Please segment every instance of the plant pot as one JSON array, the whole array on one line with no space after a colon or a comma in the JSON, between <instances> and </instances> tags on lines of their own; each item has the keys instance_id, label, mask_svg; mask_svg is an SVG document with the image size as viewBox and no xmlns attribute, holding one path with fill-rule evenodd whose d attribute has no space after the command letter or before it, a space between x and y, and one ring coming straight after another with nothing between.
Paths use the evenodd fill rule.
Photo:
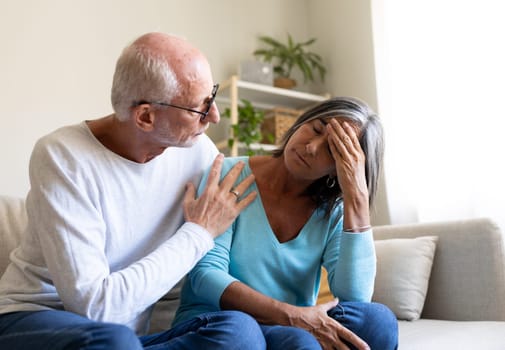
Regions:
<instances>
[{"instance_id":1,"label":"plant pot","mask_svg":"<svg viewBox=\"0 0 505 350\"><path fill-rule=\"evenodd\" d=\"M290 78L282 77L278 77L274 79L274 86L277 87L281 88L290 89L294 88L296 85L296 80Z\"/></svg>"}]
</instances>

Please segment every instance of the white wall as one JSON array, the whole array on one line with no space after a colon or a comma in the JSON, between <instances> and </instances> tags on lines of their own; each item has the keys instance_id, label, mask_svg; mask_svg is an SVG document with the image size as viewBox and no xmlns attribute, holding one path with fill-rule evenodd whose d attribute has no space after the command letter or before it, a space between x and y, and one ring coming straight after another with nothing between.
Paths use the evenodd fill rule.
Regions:
<instances>
[{"instance_id":1,"label":"white wall","mask_svg":"<svg viewBox=\"0 0 505 350\"><path fill-rule=\"evenodd\" d=\"M257 0L253 2L242 0L191 0L147 0L143 1L125 0L44 0L2 0L0 14L0 40L2 47L0 58L0 101L2 107L0 113L0 160L2 167L0 182L0 194L24 196L29 188L27 170L30 153L34 143L40 136L60 126L102 116L111 112L109 93L115 60L124 46L137 36L147 31L162 31L175 33L186 37L197 46L209 57L216 81L220 81L236 71L237 64L242 59L252 57L251 53L258 44L256 37L260 34L280 35L288 31L296 37L304 38L306 33L305 0Z\"/></svg>"},{"instance_id":2,"label":"white wall","mask_svg":"<svg viewBox=\"0 0 505 350\"><path fill-rule=\"evenodd\" d=\"M319 38L317 42L317 50L328 60L328 78L326 82L326 87L333 95L354 96L364 100L381 116L381 111L377 102L376 80L371 6L370 0L315 0L309 2L308 10L309 15L308 20L309 36ZM390 222L389 208L385 192L385 182L382 176L377 196L372 211L372 221L375 225L386 224Z\"/></svg>"},{"instance_id":3,"label":"white wall","mask_svg":"<svg viewBox=\"0 0 505 350\"><path fill-rule=\"evenodd\" d=\"M370 14L370 0L159 0L2 0L0 15L0 40L2 47L0 58L0 100L2 108L0 114L0 160L2 167L0 182L0 194L25 196L29 188L27 170L30 153L34 143L41 136L60 126L103 116L111 112L109 93L115 61L123 47L137 36L149 31L171 32L186 37L206 54L212 66L215 81L219 82L236 73L240 60L252 58L252 51L258 47L257 37L262 34L283 38L289 32L297 41L317 37L315 48L322 55L329 68L325 84L315 84L304 88L318 93L323 92L361 97L376 108L376 101Z\"/></svg>"}]
</instances>

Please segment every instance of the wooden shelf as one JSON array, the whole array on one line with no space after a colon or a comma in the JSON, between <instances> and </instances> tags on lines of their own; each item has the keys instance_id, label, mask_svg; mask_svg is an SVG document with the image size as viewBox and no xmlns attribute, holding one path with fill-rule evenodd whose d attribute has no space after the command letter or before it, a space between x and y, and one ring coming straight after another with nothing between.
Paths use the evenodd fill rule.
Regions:
<instances>
[{"instance_id":1,"label":"wooden shelf","mask_svg":"<svg viewBox=\"0 0 505 350\"><path fill-rule=\"evenodd\" d=\"M317 95L299 91L280 88L262 84L255 83L239 80L237 76L233 76L220 85L220 90L216 99L218 102L229 103L233 100L232 91L235 90L239 99L245 99L251 101L257 108L266 109L277 107L285 107L297 109L301 109L306 108L314 104L325 100L329 98L330 94L322 95ZM224 91L230 90L228 97L224 95Z\"/></svg>"},{"instance_id":2,"label":"wooden shelf","mask_svg":"<svg viewBox=\"0 0 505 350\"><path fill-rule=\"evenodd\" d=\"M254 150L258 150L262 149L266 151L271 151L276 150L278 146L277 145L269 144L258 143L250 144L250 148ZM216 145L219 150L223 150L227 148L228 146L228 141L226 140L222 140L218 142L217 141ZM238 143L238 149L245 148L245 144L241 143Z\"/></svg>"},{"instance_id":3,"label":"wooden shelf","mask_svg":"<svg viewBox=\"0 0 505 350\"><path fill-rule=\"evenodd\" d=\"M236 124L238 121L238 108L241 99L245 99L251 102L255 108L264 109L271 109L275 107L283 107L297 109L304 109L329 98L330 94L319 95L293 90L286 89L250 82L239 80L237 75L233 75L227 80L221 83L216 102L222 104L227 104L230 108L230 124ZM238 143L236 142L230 151L230 155L234 156L238 155ZM227 141L225 140L217 143L219 148L223 148L227 146ZM262 145L271 147L272 149L272 145Z\"/></svg>"}]
</instances>

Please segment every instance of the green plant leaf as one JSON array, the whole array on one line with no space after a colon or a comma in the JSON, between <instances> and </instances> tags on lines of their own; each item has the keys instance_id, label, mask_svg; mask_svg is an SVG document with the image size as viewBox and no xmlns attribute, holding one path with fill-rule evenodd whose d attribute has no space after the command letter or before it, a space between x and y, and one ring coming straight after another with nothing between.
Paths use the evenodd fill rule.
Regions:
<instances>
[{"instance_id":1,"label":"green plant leaf","mask_svg":"<svg viewBox=\"0 0 505 350\"><path fill-rule=\"evenodd\" d=\"M233 146L235 139L242 143L246 146L246 153L257 151L252 150L250 146L251 144L260 142L262 140L261 125L264 119L264 111L255 108L251 102L245 99L240 99L241 103L238 108L238 122L230 126L234 136L227 141L230 148ZM228 107L225 111L225 115L229 115L232 113Z\"/></svg>"},{"instance_id":2,"label":"green plant leaf","mask_svg":"<svg viewBox=\"0 0 505 350\"><path fill-rule=\"evenodd\" d=\"M275 75L290 78L293 70L296 67L303 75L305 82L315 80L314 71L318 73L320 78L324 81L326 70L320 56L313 52L303 49L315 43L316 38L312 38L306 41L297 43L293 39L289 32L287 35L287 43L283 43L269 36L260 36L259 40L269 47L255 50L253 54L266 62L272 63Z\"/></svg>"}]
</instances>

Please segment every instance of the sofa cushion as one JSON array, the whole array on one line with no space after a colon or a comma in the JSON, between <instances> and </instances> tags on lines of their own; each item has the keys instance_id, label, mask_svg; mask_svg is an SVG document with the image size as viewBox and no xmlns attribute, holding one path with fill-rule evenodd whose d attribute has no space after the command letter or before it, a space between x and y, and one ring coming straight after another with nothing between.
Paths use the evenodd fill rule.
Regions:
<instances>
[{"instance_id":1,"label":"sofa cushion","mask_svg":"<svg viewBox=\"0 0 505 350\"><path fill-rule=\"evenodd\" d=\"M377 257L377 271L374 292L372 300L386 305L394 312L398 319L411 321L419 319L424 305L434 258L437 236L425 236L411 239L399 239L376 240L375 245Z\"/></svg>"},{"instance_id":2,"label":"sofa cushion","mask_svg":"<svg viewBox=\"0 0 505 350\"><path fill-rule=\"evenodd\" d=\"M9 254L18 244L26 225L26 213L23 199L6 196L0 196L0 275L2 275L6 268L9 262Z\"/></svg>"},{"instance_id":3,"label":"sofa cushion","mask_svg":"<svg viewBox=\"0 0 505 350\"><path fill-rule=\"evenodd\" d=\"M474 349L497 350L501 350L505 349L505 342L504 338L505 330L505 322L487 321L453 321L422 319L413 322L407 321L399 321L399 349L404 350L445 350L449 349L466 350Z\"/></svg>"},{"instance_id":4,"label":"sofa cushion","mask_svg":"<svg viewBox=\"0 0 505 350\"><path fill-rule=\"evenodd\" d=\"M421 223L374 227L374 239L409 238L424 236L428 232L439 237L437 244L434 261L422 318L435 319L474 321L505 321L505 248L502 230L495 222L487 218Z\"/></svg>"},{"instance_id":5,"label":"sofa cushion","mask_svg":"<svg viewBox=\"0 0 505 350\"><path fill-rule=\"evenodd\" d=\"M180 295L185 279L184 278L176 284L173 288L158 301L155 305L151 316L149 332L150 334L164 331L172 326L173 319L175 318L175 314L180 303Z\"/></svg>"}]
</instances>

